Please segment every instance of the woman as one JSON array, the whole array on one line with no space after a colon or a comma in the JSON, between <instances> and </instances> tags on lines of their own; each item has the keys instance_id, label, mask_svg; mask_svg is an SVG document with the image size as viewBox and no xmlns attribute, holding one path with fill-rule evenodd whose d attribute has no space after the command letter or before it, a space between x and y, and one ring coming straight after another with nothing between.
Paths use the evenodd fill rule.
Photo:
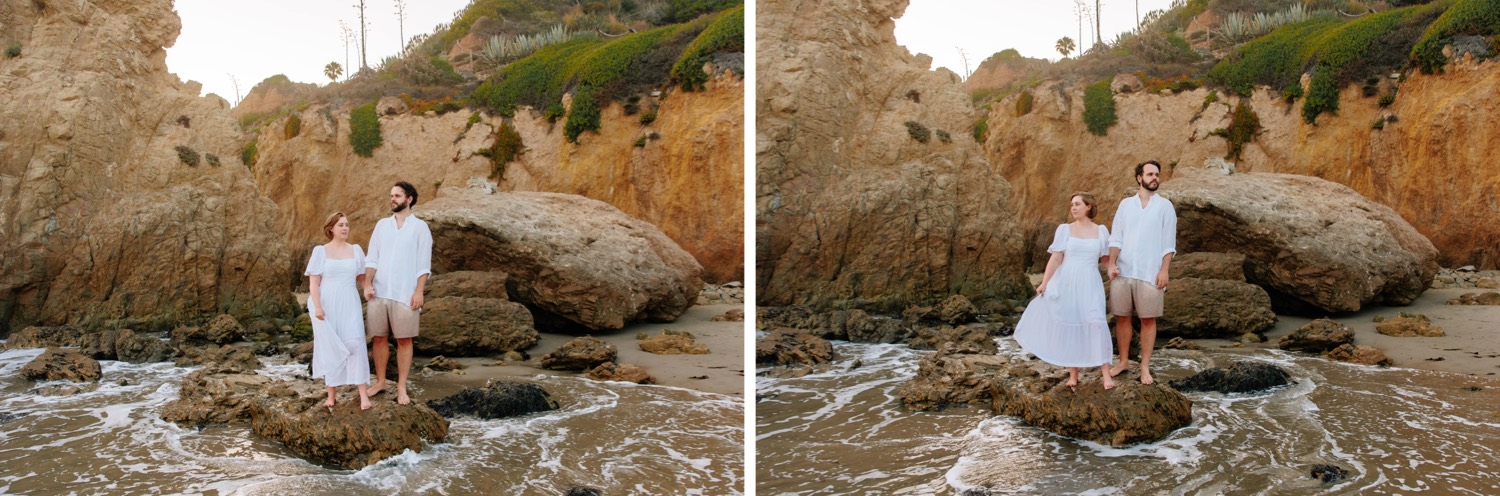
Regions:
<instances>
[{"instance_id":1,"label":"woman","mask_svg":"<svg viewBox=\"0 0 1500 496\"><path fill-rule=\"evenodd\" d=\"M326 220L322 233L331 241L314 248L305 273L310 279L310 294L307 302L312 321L314 344L312 363L312 377L324 377L328 396L324 405L331 412L335 403L336 387L344 385L357 385L361 410L367 410L371 406L367 389L369 378L362 309L357 285L364 276L364 253L360 247L349 243L349 221L343 213L337 211Z\"/></svg>"},{"instance_id":2,"label":"woman","mask_svg":"<svg viewBox=\"0 0 1500 496\"><path fill-rule=\"evenodd\" d=\"M1115 385L1108 372L1112 354L1105 302L1105 295L1098 264L1108 259L1108 229L1091 221L1096 215L1095 201L1092 195L1080 192L1070 196L1070 212L1073 222L1059 226L1048 249L1051 254L1041 283L1036 290L1038 296L1028 305L1017 326L1014 337L1023 348L1046 362L1069 368L1070 378L1066 386L1075 387L1078 383L1078 367L1100 366L1104 389L1112 389Z\"/></svg>"}]
</instances>

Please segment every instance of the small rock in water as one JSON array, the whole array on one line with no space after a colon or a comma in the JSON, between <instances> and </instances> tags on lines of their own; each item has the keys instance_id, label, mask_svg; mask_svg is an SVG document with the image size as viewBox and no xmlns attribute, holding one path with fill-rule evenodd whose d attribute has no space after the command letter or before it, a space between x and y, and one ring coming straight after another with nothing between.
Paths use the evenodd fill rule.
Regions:
<instances>
[{"instance_id":1,"label":"small rock in water","mask_svg":"<svg viewBox=\"0 0 1500 496\"><path fill-rule=\"evenodd\" d=\"M1170 381L1172 387L1181 391L1216 391L1224 393L1240 393L1260 391L1288 384L1290 380L1290 374L1279 367L1270 364L1250 362L1236 362L1226 369L1216 368L1204 370L1187 378Z\"/></svg>"},{"instance_id":2,"label":"small rock in water","mask_svg":"<svg viewBox=\"0 0 1500 496\"><path fill-rule=\"evenodd\" d=\"M598 489L590 487L580 486L574 486L565 493L565 496L601 496L603 493Z\"/></svg>"},{"instance_id":3,"label":"small rock in water","mask_svg":"<svg viewBox=\"0 0 1500 496\"><path fill-rule=\"evenodd\" d=\"M862 359L856 358L845 371L851 371L858 368L862 366Z\"/></svg>"},{"instance_id":4,"label":"small rock in water","mask_svg":"<svg viewBox=\"0 0 1500 496\"><path fill-rule=\"evenodd\" d=\"M1476 386L1471 386L1463 388L1464 389L1471 392L1476 392L1481 391L1484 389L1482 387Z\"/></svg>"},{"instance_id":5,"label":"small rock in water","mask_svg":"<svg viewBox=\"0 0 1500 496\"><path fill-rule=\"evenodd\" d=\"M1310 476L1315 479L1318 479L1325 484L1336 482L1345 479L1348 475L1348 471L1338 466L1318 464L1312 467L1310 471Z\"/></svg>"},{"instance_id":6,"label":"small rock in water","mask_svg":"<svg viewBox=\"0 0 1500 496\"><path fill-rule=\"evenodd\" d=\"M426 405L445 417L452 417L458 415L469 415L480 418L489 419L523 415L537 412L559 409L558 405L542 387L534 384L510 382L494 382L482 388L466 388L455 394L441 399L428 401Z\"/></svg>"}]
</instances>

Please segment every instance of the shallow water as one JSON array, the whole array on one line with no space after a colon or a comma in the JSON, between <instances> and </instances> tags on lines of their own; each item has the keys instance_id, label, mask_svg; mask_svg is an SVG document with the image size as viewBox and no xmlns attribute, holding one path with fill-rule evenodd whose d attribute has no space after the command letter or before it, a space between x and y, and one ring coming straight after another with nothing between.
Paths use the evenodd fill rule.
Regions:
<instances>
[{"instance_id":1,"label":"shallow water","mask_svg":"<svg viewBox=\"0 0 1500 496\"><path fill-rule=\"evenodd\" d=\"M1500 382L1459 375L1396 368L1382 369L1343 364L1277 350L1158 351L1153 361L1158 381L1184 377L1205 368L1246 360L1269 362L1287 369L1297 383L1259 394L1188 393L1193 402L1193 423L1156 443L1116 448L1065 438L974 407L951 408L941 412L909 412L900 405L894 390L915 375L917 360L929 353L894 345L834 343L840 358L831 371L794 379L757 378L757 493L762 494L1295 494L1390 494L1395 493L1500 494ZM1313 464L1334 464L1351 472L1346 480L1325 486L1308 475ZM1020 355L1012 339L999 337L1002 354ZM856 357L863 365L848 370Z\"/></svg>"},{"instance_id":2,"label":"shallow water","mask_svg":"<svg viewBox=\"0 0 1500 496\"><path fill-rule=\"evenodd\" d=\"M160 420L160 407L176 397L180 380L193 370L166 363L146 364L101 361L104 377L98 386L70 396L46 396L41 390L66 383L33 384L19 377L19 369L42 352L39 348L0 352L0 493L159 494L195 493L218 494L559 494L576 485L596 487L608 494L741 494L743 485L743 405L739 398L684 389L546 376L533 377L562 405L559 411L498 420L453 419L447 441L405 453L357 471L330 469L302 460L278 444L260 438L243 425L185 428ZM280 364L260 371L273 377L292 378L305 366Z\"/></svg>"}]
</instances>

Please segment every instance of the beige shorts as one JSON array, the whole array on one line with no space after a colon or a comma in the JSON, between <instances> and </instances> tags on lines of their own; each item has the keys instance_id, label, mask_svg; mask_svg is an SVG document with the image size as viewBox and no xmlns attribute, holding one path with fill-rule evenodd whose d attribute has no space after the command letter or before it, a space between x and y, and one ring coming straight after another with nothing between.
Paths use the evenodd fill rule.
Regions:
<instances>
[{"instance_id":1,"label":"beige shorts","mask_svg":"<svg viewBox=\"0 0 1500 496\"><path fill-rule=\"evenodd\" d=\"M1109 299L1112 314L1119 316L1129 316L1133 313L1139 318L1156 318L1162 316L1164 312L1164 290L1157 288L1154 283L1131 278L1118 277L1111 282Z\"/></svg>"},{"instance_id":2,"label":"beige shorts","mask_svg":"<svg viewBox=\"0 0 1500 496\"><path fill-rule=\"evenodd\" d=\"M372 337L388 337L393 335L396 339L418 337L419 314L408 305L384 298L377 297L369 301L367 307L367 315L365 320L367 336Z\"/></svg>"}]
</instances>

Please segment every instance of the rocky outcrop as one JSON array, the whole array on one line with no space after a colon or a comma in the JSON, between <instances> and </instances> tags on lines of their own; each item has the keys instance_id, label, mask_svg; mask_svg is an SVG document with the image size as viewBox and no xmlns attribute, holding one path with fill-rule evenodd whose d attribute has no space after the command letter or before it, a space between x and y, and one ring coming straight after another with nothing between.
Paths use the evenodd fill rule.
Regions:
<instances>
[{"instance_id":1,"label":"rocky outcrop","mask_svg":"<svg viewBox=\"0 0 1500 496\"><path fill-rule=\"evenodd\" d=\"M1062 435L1114 446L1124 446L1161 439L1174 430L1191 423L1191 402L1181 394L1160 384L1145 385L1129 380L1116 381L1115 389L1105 390L1092 374L1086 373L1077 388L1069 388L1064 383L1066 371L1037 362L1021 362L990 354L956 354L940 351L921 360L916 377L895 391L909 409L924 410L973 404L989 406L995 413L1019 418L1025 423Z\"/></svg>"},{"instance_id":2,"label":"rocky outcrop","mask_svg":"<svg viewBox=\"0 0 1500 496\"><path fill-rule=\"evenodd\" d=\"M638 366L626 364L617 364L608 361L589 370L586 376L591 379L603 381L617 381L641 384L656 384L656 379Z\"/></svg>"},{"instance_id":3,"label":"rocky outcrop","mask_svg":"<svg viewBox=\"0 0 1500 496\"><path fill-rule=\"evenodd\" d=\"M465 388L458 393L444 398L428 401L427 405L445 417L468 416L483 419L505 418L558 409L558 405L546 390L537 384L503 381L487 383L483 388Z\"/></svg>"},{"instance_id":4,"label":"rocky outcrop","mask_svg":"<svg viewBox=\"0 0 1500 496\"><path fill-rule=\"evenodd\" d=\"M1486 292L1482 293L1466 293L1457 298L1451 299L1445 304L1454 305L1500 305L1500 292Z\"/></svg>"},{"instance_id":5,"label":"rocky outcrop","mask_svg":"<svg viewBox=\"0 0 1500 496\"><path fill-rule=\"evenodd\" d=\"M1396 317L1384 320L1376 324L1376 330L1381 334L1398 337L1437 337L1446 336L1441 327L1434 325L1426 315L1410 315L1403 314Z\"/></svg>"},{"instance_id":6,"label":"rocky outcrop","mask_svg":"<svg viewBox=\"0 0 1500 496\"><path fill-rule=\"evenodd\" d=\"M142 363L167 361L176 357L178 351L168 343L159 339L139 335L128 329L115 330L111 329L83 336L79 343L81 352L97 360L116 360L133 363Z\"/></svg>"},{"instance_id":7,"label":"rocky outcrop","mask_svg":"<svg viewBox=\"0 0 1500 496\"><path fill-rule=\"evenodd\" d=\"M755 355L757 364L778 365L816 365L830 362L836 357L831 343L804 330L787 328L778 328L756 341Z\"/></svg>"},{"instance_id":8,"label":"rocky outcrop","mask_svg":"<svg viewBox=\"0 0 1500 496\"><path fill-rule=\"evenodd\" d=\"M276 227L277 207L258 193L248 170L239 163L241 136L223 98L198 96L199 84L182 82L167 70L165 56L182 26L169 0L141 0L126 2L78 2L6 3L6 27L25 48L22 56L0 60L0 92L7 102L0 109L0 254L0 335L31 325L80 324L87 328L120 326L153 331L213 314L286 315L295 305L286 289L293 263Z\"/></svg>"},{"instance_id":9,"label":"rocky outcrop","mask_svg":"<svg viewBox=\"0 0 1500 496\"><path fill-rule=\"evenodd\" d=\"M1201 346L1195 342L1184 339L1181 337L1171 337L1165 344L1160 347L1164 349L1170 349L1187 350L1191 351L1196 350L1201 350Z\"/></svg>"},{"instance_id":10,"label":"rocky outcrop","mask_svg":"<svg viewBox=\"0 0 1500 496\"><path fill-rule=\"evenodd\" d=\"M933 350L941 349L944 345L950 345L957 349L968 350L972 353L996 353L998 349L993 337L999 335L998 329L1003 324L972 324L959 326L921 327L916 330L916 336L907 345L914 349Z\"/></svg>"},{"instance_id":11,"label":"rocky outcrop","mask_svg":"<svg viewBox=\"0 0 1500 496\"><path fill-rule=\"evenodd\" d=\"M649 336L639 341L638 345L641 350L650 353L662 355L677 354L707 354L711 352L707 346L697 342L691 335L663 333Z\"/></svg>"},{"instance_id":12,"label":"rocky outcrop","mask_svg":"<svg viewBox=\"0 0 1500 496\"><path fill-rule=\"evenodd\" d=\"M618 349L614 345L590 336L584 336L572 340L555 350L543 356L540 361L540 365L544 368L552 370L561 370L582 371L606 362L614 362L618 356Z\"/></svg>"},{"instance_id":13,"label":"rocky outcrop","mask_svg":"<svg viewBox=\"0 0 1500 496\"><path fill-rule=\"evenodd\" d=\"M913 304L930 305L951 294L962 294L982 307L986 300L1018 296L1031 289L1022 271L1020 232L1009 209L1011 189L968 135L976 116L957 75L945 70L929 71L931 57L911 55L895 41L893 18L903 15L907 2L801 2L776 0L757 3L757 33L756 212L758 303L768 305L806 304L820 310L851 308L894 314Z\"/></svg>"},{"instance_id":14,"label":"rocky outcrop","mask_svg":"<svg viewBox=\"0 0 1500 496\"><path fill-rule=\"evenodd\" d=\"M1354 335L1352 330L1347 326L1330 319L1322 318L1313 321L1282 337L1278 343L1278 347L1283 350L1321 353L1352 344Z\"/></svg>"},{"instance_id":15,"label":"rocky outcrop","mask_svg":"<svg viewBox=\"0 0 1500 496\"><path fill-rule=\"evenodd\" d=\"M506 289L508 278L507 274L502 272L461 271L433 274L426 285L424 297L428 300L447 297L480 298L507 300L509 297Z\"/></svg>"},{"instance_id":16,"label":"rocky outcrop","mask_svg":"<svg viewBox=\"0 0 1500 496\"><path fill-rule=\"evenodd\" d=\"M704 266L704 278L713 282L743 280L744 251L744 83L733 76L711 79L704 91L673 91L668 98L643 100L642 109L655 105L656 120L643 126L640 113L627 114L619 103L602 109L599 133L586 133L574 144L539 110L521 109L511 120L478 112L479 123L467 124L474 111L419 115L380 116L383 143L369 159L354 154L348 140L349 108L317 104L300 111L301 133L288 139L282 131L286 119L272 122L258 140L260 157L253 170L262 193L274 200L285 216L277 227L303 259L312 245L324 242L318 230L333 208L350 214L352 241L367 246L370 226L389 212L378 206L396 180L416 184L421 197L416 212L421 217L423 203L439 199L473 181L488 181L499 191L555 192L581 195L608 203L628 215L655 225ZM523 138L524 152L494 177L489 159L476 153L491 147L503 120ZM328 185L328 177L341 178L337 185ZM639 148L634 143L655 134Z\"/></svg>"},{"instance_id":17,"label":"rocky outcrop","mask_svg":"<svg viewBox=\"0 0 1500 496\"><path fill-rule=\"evenodd\" d=\"M102 374L102 368L98 362L73 349L49 347L44 352L21 368L21 377L32 381L55 380L64 380L74 382L97 382Z\"/></svg>"},{"instance_id":18,"label":"rocky outcrop","mask_svg":"<svg viewBox=\"0 0 1500 496\"><path fill-rule=\"evenodd\" d=\"M725 313L712 317L709 321L716 322L744 322L744 310L737 308L726 311Z\"/></svg>"},{"instance_id":19,"label":"rocky outcrop","mask_svg":"<svg viewBox=\"0 0 1500 496\"><path fill-rule=\"evenodd\" d=\"M1347 187L1317 178L1284 174L1252 173L1226 176L1195 169L1178 169L1174 178L1161 184L1160 194L1172 200L1178 214L1178 250L1244 253L1247 280L1266 289L1273 303L1290 311L1356 311L1370 304L1409 304L1428 288L1437 271L1436 252L1431 243L1390 208L1367 200Z\"/></svg>"},{"instance_id":20,"label":"rocky outcrop","mask_svg":"<svg viewBox=\"0 0 1500 496\"><path fill-rule=\"evenodd\" d=\"M847 318L844 322L844 330L849 341L863 343L896 343L907 342L916 336L913 326L894 318L874 316L859 310L852 310L847 313Z\"/></svg>"},{"instance_id":21,"label":"rocky outcrop","mask_svg":"<svg viewBox=\"0 0 1500 496\"><path fill-rule=\"evenodd\" d=\"M408 450L421 452L425 443L441 443L448 434L449 422L432 409L419 404L399 405L389 399L374 400L369 410L360 411L358 398L347 395L329 412L321 403L327 398L320 384L284 382L271 384L270 391L261 391L262 397L250 402L248 412L252 431L264 438L281 443L302 458L347 470L357 470Z\"/></svg>"},{"instance_id":22,"label":"rocky outcrop","mask_svg":"<svg viewBox=\"0 0 1500 496\"><path fill-rule=\"evenodd\" d=\"M440 354L454 356L484 356L525 349L535 345L541 337L534 326L531 313L521 304L500 299L486 298L441 297L427 300L421 318L421 339L415 340L416 347L426 354Z\"/></svg>"},{"instance_id":23,"label":"rocky outcrop","mask_svg":"<svg viewBox=\"0 0 1500 496\"><path fill-rule=\"evenodd\" d=\"M945 323L949 325L958 325L973 321L978 311L976 307L968 299L961 295L952 295L932 307L922 306L916 306L908 307L902 314L905 322L912 325L923 323Z\"/></svg>"},{"instance_id":24,"label":"rocky outcrop","mask_svg":"<svg viewBox=\"0 0 1500 496\"><path fill-rule=\"evenodd\" d=\"M231 343L240 340L245 334L244 329L234 317L229 315L219 315L207 323L201 326L177 326L171 333L172 342L177 345L203 345L208 344L219 345Z\"/></svg>"},{"instance_id":25,"label":"rocky outcrop","mask_svg":"<svg viewBox=\"0 0 1500 496\"><path fill-rule=\"evenodd\" d=\"M648 223L630 217L604 203L578 196L550 193L487 193L473 189L464 194L455 193L419 207L418 215L428 223L434 236L433 269L439 273L457 270L506 271L509 275L507 286L511 298L531 308L540 325L547 326L549 317L596 330L618 329L633 321L673 321L693 304L702 285L700 265L669 238Z\"/></svg>"},{"instance_id":26,"label":"rocky outcrop","mask_svg":"<svg viewBox=\"0 0 1500 496\"><path fill-rule=\"evenodd\" d=\"M1492 132L1500 123L1500 63L1459 61L1439 75L1409 74L1399 82L1399 97L1384 109L1355 83L1340 91L1337 115L1325 114L1312 126L1300 117L1305 98L1289 105L1276 91L1260 87L1246 101L1258 116L1262 129L1234 164L1238 171L1291 173L1342 183L1370 200L1389 206L1435 245L1441 265L1453 267L1472 264L1488 270L1500 264L1500 226L1471 209L1500 194L1500 174L1485 165L1500 152L1500 139ZM1033 258L1041 256L1057 219L1065 216L1067 196L1077 189L1101 194L1099 218L1104 221L1113 218L1117 195L1134 188L1130 166L1152 158L1168 165L1163 177L1170 180L1177 171L1227 156L1228 142L1209 133L1229 126L1231 110L1239 98L1220 94L1217 102L1205 105L1209 88L1171 94L1150 92L1115 95L1117 122L1104 137L1088 133L1083 117L1083 86L1092 80L1069 86L1048 80L1036 86L1034 111L1018 118L1014 112L990 112L985 150L1014 188L1010 204L1016 208ZM1015 108L1015 95L992 105L998 109ZM1371 129L1375 120L1387 120L1381 129ZM1218 20L1208 20L1199 29L1210 29Z\"/></svg>"},{"instance_id":27,"label":"rocky outcrop","mask_svg":"<svg viewBox=\"0 0 1500 496\"><path fill-rule=\"evenodd\" d=\"M1170 279L1189 278L1223 280L1245 282L1244 264L1245 256L1239 253L1224 253L1196 252L1174 254L1170 267Z\"/></svg>"},{"instance_id":28,"label":"rocky outcrop","mask_svg":"<svg viewBox=\"0 0 1500 496\"><path fill-rule=\"evenodd\" d=\"M68 325L60 326L31 326L11 334L6 340L5 347L9 349L59 347L79 347L86 334L80 327Z\"/></svg>"},{"instance_id":29,"label":"rocky outcrop","mask_svg":"<svg viewBox=\"0 0 1500 496\"><path fill-rule=\"evenodd\" d=\"M267 377L252 373L243 373L212 367L206 367L187 375L181 382L177 398L162 406L161 417L167 421L185 425L223 424L249 418L250 403L264 396L273 381Z\"/></svg>"},{"instance_id":30,"label":"rocky outcrop","mask_svg":"<svg viewBox=\"0 0 1500 496\"><path fill-rule=\"evenodd\" d=\"M238 372L252 372L260 369L262 365L258 358L250 348L228 345L221 346L187 347L180 348L181 356L176 360L176 364L183 367L192 366L205 366L211 369Z\"/></svg>"},{"instance_id":31,"label":"rocky outcrop","mask_svg":"<svg viewBox=\"0 0 1500 496\"><path fill-rule=\"evenodd\" d=\"M1247 333L1261 333L1273 328L1277 318L1272 309L1272 303L1266 291L1255 285L1231 280L1186 278L1169 280L1169 291L1165 292L1163 316L1158 319L1158 332L1165 336L1179 336L1189 338L1231 338Z\"/></svg>"},{"instance_id":32,"label":"rocky outcrop","mask_svg":"<svg viewBox=\"0 0 1500 496\"><path fill-rule=\"evenodd\" d=\"M1292 378L1288 372L1274 365L1256 362L1237 362L1226 368L1212 368L1204 370L1186 378L1169 381L1172 387L1181 391L1214 391L1222 393L1245 393L1262 391L1288 384Z\"/></svg>"},{"instance_id":33,"label":"rocky outcrop","mask_svg":"<svg viewBox=\"0 0 1500 496\"><path fill-rule=\"evenodd\" d=\"M441 355L439 355L429 360L422 368L426 370L439 371L453 371L462 370L466 368L463 364Z\"/></svg>"},{"instance_id":34,"label":"rocky outcrop","mask_svg":"<svg viewBox=\"0 0 1500 496\"><path fill-rule=\"evenodd\" d=\"M1325 353L1325 358L1332 360L1365 365L1388 366L1392 364L1392 360L1377 348L1362 345L1358 346L1346 343Z\"/></svg>"},{"instance_id":35,"label":"rocky outcrop","mask_svg":"<svg viewBox=\"0 0 1500 496\"><path fill-rule=\"evenodd\" d=\"M311 97L318 87L316 84L292 82L282 74L267 78L253 86L230 112L230 115L236 119L249 118L271 114L291 105L306 101Z\"/></svg>"}]
</instances>

